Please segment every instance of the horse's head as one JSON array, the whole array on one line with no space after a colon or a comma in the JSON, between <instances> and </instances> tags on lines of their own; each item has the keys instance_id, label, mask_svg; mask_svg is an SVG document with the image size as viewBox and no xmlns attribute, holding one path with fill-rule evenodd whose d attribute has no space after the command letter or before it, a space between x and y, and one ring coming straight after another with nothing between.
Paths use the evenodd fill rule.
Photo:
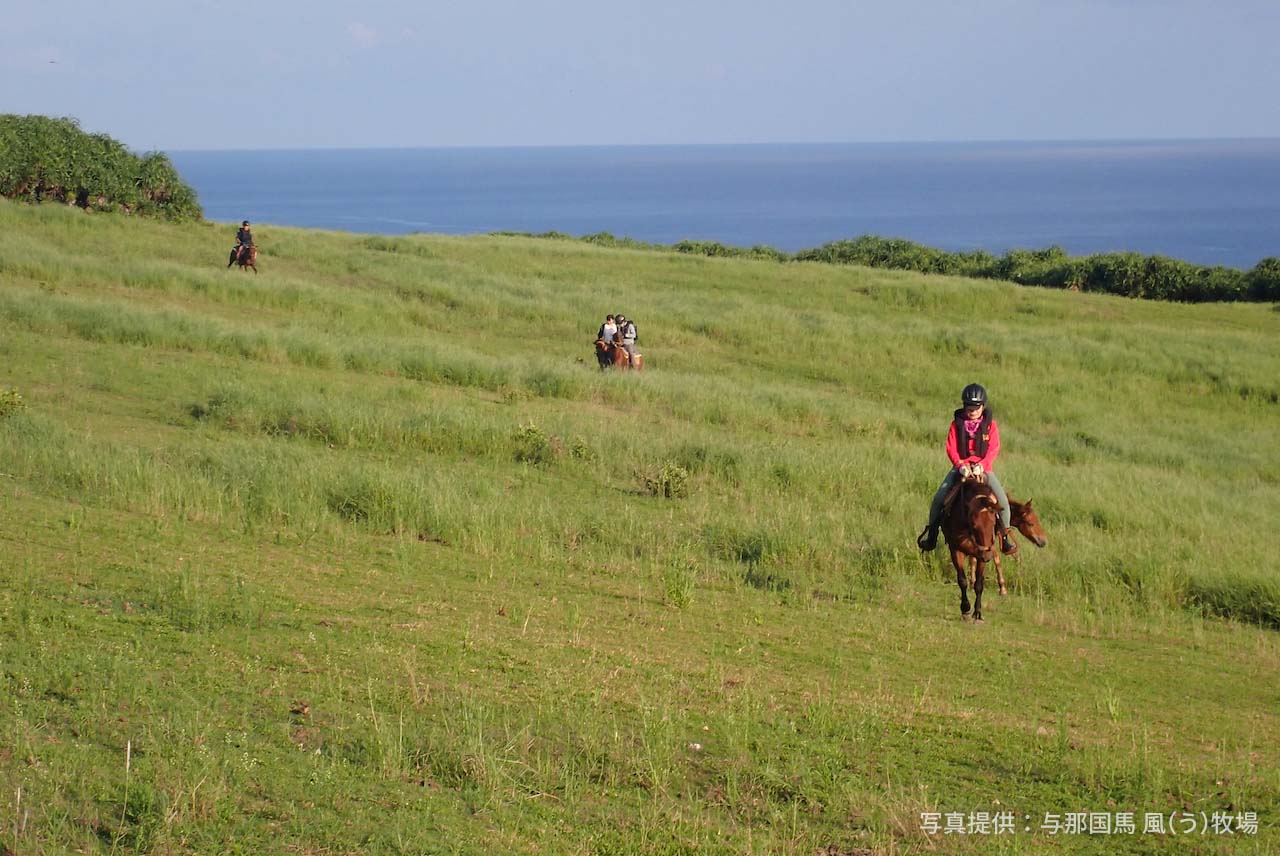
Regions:
<instances>
[{"instance_id":1,"label":"horse's head","mask_svg":"<svg viewBox=\"0 0 1280 856\"><path fill-rule=\"evenodd\" d=\"M594 343L594 345L597 355L607 354L609 350L609 346L603 338L598 338Z\"/></svg>"},{"instance_id":2,"label":"horse's head","mask_svg":"<svg viewBox=\"0 0 1280 856\"><path fill-rule=\"evenodd\" d=\"M1021 503L1010 499L1011 524L1035 545L1041 548L1047 544L1047 538L1031 500Z\"/></svg>"}]
</instances>

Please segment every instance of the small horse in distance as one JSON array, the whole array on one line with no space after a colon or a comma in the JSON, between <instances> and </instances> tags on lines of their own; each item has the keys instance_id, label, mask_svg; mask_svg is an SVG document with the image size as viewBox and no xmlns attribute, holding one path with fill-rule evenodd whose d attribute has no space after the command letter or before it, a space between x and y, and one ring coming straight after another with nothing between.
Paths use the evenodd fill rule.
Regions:
<instances>
[{"instance_id":1,"label":"small horse in distance","mask_svg":"<svg viewBox=\"0 0 1280 856\"><path fill-rule=\"evenodd\" d=\"M637 354L634 363L622 343L621 334L615 334L613 341L608 341L599 337L594 343L596 356L601 370L612 367L637 370L642 368L642 356Z\"/></svg>"},{"instance_id":2,"label":"small horse in distance","mask_svg":"<svg viewBox=\"0 0 1280 856\"><path fill-rule=\"evenodd\" d=\"M257 249L255 244L251 244L246 247L240 248L231 264L238 264L242 271L251 267L255 274L259 272L256 266Z\"/></svg>"},{"instance_id":3,"label":"small horse in distance","mask_svg":"<svg viewBox=\"0 0 1280 856\"><path fill-rule=\"evenodd\" d=\"M596 357L601 371L613 365L613 344L607 341L603 338L598 338L594 343Z\"/></svg>"}]
</instances>

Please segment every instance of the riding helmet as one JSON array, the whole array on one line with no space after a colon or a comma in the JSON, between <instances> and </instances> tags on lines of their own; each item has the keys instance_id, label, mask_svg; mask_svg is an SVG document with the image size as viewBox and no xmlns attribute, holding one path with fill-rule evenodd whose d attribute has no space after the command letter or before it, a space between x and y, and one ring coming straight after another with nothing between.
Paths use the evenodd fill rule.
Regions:
<instances>
[{"instance_id":1,"label":"riding helmet","mask_svg":"<svg viewBox=\"0 0 1280 856\"><path fill-rule=\"evenodd\" d=\"M250 226L250 222L246 220L242 222L242 226L246 227Z\"/></svg>"},{"instance_id":2,"label":"riding helmet","mask_svg":"<svg viewBox=\"0 0 1280 856\"><path fill-rule=\"evenodd\" d=\"M962 403L966 406L971 406L986 405L987 401L987 391L981 384L973 383L966 386L962 393Z\"/></svg>"}]
</instances>

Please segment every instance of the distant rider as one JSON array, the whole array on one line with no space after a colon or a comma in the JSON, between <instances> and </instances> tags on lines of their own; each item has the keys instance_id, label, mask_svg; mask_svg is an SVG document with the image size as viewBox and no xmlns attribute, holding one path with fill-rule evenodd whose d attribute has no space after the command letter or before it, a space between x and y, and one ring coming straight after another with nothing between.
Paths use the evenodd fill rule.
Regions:
<instances>
[{"instance_id":1,"label":"distant rider","mask_svg":"<svg viewBox=\"0 0 1280 856\"><path fill-rule=\"evenodd\" d=\"M607 343L612 343L614 340L614 336L617 331L617 327L614 314L608 314L599 329L597 338L602 339Z\"/></svg>"},{"instance_id":2,"label":"distant rider","mask_svg":"<svg viewBox=\"0 0 1280 856\"><path fill-rule=\"evenodd\" d=\"M231 252L230 258L227 267L233 266L239 259L240 253L245 250L253 244L253 238L249 221L245 220L236 234L236 245Z\"/></svg>"},{"instance_id":3,"label":"distant rider","mask_svg":"<svg viewBox=\"0 0 1280 856\"><path fill-rule=\"evenodd\" d=\"M623 315L616 315L617 329L622 341L622 346L628 355L630 364L633 368L635 365L635 342L637 338L637 333L636 326L632 320Z\"/></svg>"},{"instance_id":4,"label":"distant rider","mask_svg":"<svg viewBox=\"0 0 1280 856\"><path fill-rule=\"evenodd\" d=\"M918 539L918 547L925 552L936 548L943 512L943 503L948 493L958 481L970 476L978 477L985 474L985 480L998 501L1001 535L1001 551L1007 554L1017 549L1010 536L1010 509L1007 496L992 468L1000 449L999 430L993 414L987 407L987 392L982 385L973 382L962 390L962 408L955 411L946 442L946 452L954 468L946 475L933 499L926 528Z\"/></svg>"}]
</instances>

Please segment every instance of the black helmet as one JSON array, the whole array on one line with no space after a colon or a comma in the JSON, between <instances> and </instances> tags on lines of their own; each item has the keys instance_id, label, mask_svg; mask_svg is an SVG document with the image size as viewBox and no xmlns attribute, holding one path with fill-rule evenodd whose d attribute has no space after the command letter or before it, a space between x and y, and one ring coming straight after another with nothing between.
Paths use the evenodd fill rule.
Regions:
<instances>
[{"instance_id":1,"label":"black helmet","mask_svg":"<svg viewBox=\"0 0 1280 856\"><path fill-rule=\"evenodd\" d=\"M250 226L250 222L246 220L242 222L242 227L246 227Z\"/></svg>"},{"instance_id":2,"label":"black helmet","mask_svg":"<svg viewBox=\"0 0 1280 856\"><path fill-rule=\"evenodd\" d=\"M987 401L987 391L981 384L973 383L966 386L962 393L962 402L964 406L969 406L986 405Z\"/></svg>"}]
</instances>

